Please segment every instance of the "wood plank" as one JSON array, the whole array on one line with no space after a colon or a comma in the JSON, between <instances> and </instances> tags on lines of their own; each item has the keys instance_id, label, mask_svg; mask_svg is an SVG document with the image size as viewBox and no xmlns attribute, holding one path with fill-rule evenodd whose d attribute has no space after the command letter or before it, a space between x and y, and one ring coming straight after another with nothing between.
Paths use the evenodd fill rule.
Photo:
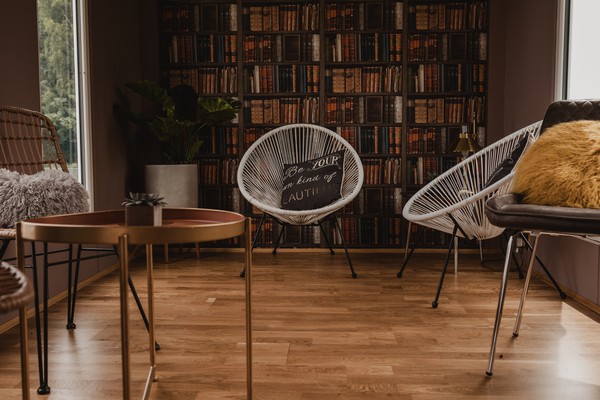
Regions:
<instances>
[{"instance_id":1,"label":"wood plank","mask_svg":"<svg viewBox=\"0 0 600 400\"><path fill-rule=\"evenodd\" d=\"M519 338L513 338L511 333L523 281L511 272L493 377L485 376L502 266L499 255L482 266L475 254L460 255L459 275L448 274L437 309L430 308L444 256L437 254L415 254L402 279L395 278L403 257L392 253L352 254L359 277L352 280L343 254L299 253L255 254L253 271L254 339L254 397L261 400L382 399L417 400L492 399L600 399L600 316L570 299L562 302L554 290L538 279L533 280ZM157 353L159 379L152 388L151 399L245 399L245 375L244 285L238 274L242 268L243 254L232 252L203 252L198 261L192 253L171 264L157 264L155 275L157 339L163 348ZM115 272L79 291L76 318L77 330L65 331L66 303L63 299L50 308L50 383L52 394L38 397L34 321L29 321L32 398L55 400L120 398L120 366L118 278ZM0 336L0 399L20 399L18 333L15 327ZM139 399L147 370L147 335L132 303L131 337L133 396ZM131 271L141 297L145 298L145 278L143 261L134 262Z\"/></svg>"}]
</instances>

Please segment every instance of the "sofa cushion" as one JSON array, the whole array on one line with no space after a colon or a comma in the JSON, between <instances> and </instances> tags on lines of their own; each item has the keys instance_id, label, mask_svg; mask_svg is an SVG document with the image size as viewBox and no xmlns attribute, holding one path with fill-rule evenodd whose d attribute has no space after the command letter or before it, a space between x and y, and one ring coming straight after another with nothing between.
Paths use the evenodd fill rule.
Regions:
<instances>
[{"instance_id":1,"label":"sofa cushion","mask_svg":"<svg viewBox=\"0 0 600 400\"><path fill-rule=\"evenodd\" d=\"M581 120L558 124L551 127L536 141L522 157L515 169L515 175L511 191L522 195L524 203L543 205L582 208L600 208L600 121Z\"/></svg>"},{"instance_id":2,"label":"sofa cushion","mask_svg":"<svg viewBox=\"0 0 600 400\"><path fill-rule=\"evenodd\" d=\"M32 175L24 175L5 169L0 169L0 227L13 227L16 222L32 218L54 215L89 211L89 196L83 185L70 174L59 170L45 170Z\"/></svg>"},{"instance_id":3,"label":"sofa cushion","mask_svg":"<svg viewBox=\"0 0 600 400\"><path fill-rule=\"evenodd\" d=\"M326 206L341 198L341 188L343 180L344 168L344 151L339 151L306 161L292 164L284 164L284 173L282 197L281 203L283 209L292 210L309 210L321 208Z\"/></svg>"}]
</instances>

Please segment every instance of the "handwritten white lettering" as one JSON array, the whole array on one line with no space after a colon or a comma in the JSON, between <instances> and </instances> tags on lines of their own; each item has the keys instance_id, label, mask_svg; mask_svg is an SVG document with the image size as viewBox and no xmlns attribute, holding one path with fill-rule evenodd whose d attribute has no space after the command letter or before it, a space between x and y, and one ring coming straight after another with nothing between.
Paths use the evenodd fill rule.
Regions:
<instances>
[{"instance_id":1,"label":"handwritten white lettering","mask_svg":"<svg viewBox=\"0 0 600 400\"><path fill-rule=\"evenodd\" d=\"M339 164L340 159L339 155L335 154L334 154L315 160L311 161L312 165L312 167L308 168L307 171L314 171L328 166L335 165L340 168L342 167Z\"/></svg>"}]
</instances>

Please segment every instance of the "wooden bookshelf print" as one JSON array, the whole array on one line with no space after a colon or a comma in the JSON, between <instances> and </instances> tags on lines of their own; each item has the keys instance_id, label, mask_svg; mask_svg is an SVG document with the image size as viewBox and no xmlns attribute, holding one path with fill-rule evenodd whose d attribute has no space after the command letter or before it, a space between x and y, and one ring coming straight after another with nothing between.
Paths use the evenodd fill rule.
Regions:
<instances>
[{"instance_id":1,"label":"wooden bookshelf print","mask_svg":"<svg viewBox=\"0 0 600 400\"><path fill-rule=\"evenodd\" d=\"M396 247L404 245L408 225L401 215L403 206L414 192L459 161L452 149L464 126L472 127L473 115L480 142L486 144L489 0L230 0L163 0L159 2L161 77L163 86L189 85L201 95L236 98L243 106L237 121L205 133L203 147L198 160L201 184L200 206L233 210L260 218L260 213L241 198L235 181L238 161L248 147L268 131L281 125L306 122L325 126L346 139L360 154L365 172L364 188L354 201L343 209L338 217L347 242L354 247ZM282 245L290 247L317 247L326 245L318 227L289 227L282 238ZM259 246L269 246L276 240L281 228L277 223L269 222L259 238ZM424 235L427 246L439 247L447 245L445 236L429 231ZM340 245L341 237L329 226L326 231ZM216 245L239 245L235 240Z\"/></svg>"}]
</instances>

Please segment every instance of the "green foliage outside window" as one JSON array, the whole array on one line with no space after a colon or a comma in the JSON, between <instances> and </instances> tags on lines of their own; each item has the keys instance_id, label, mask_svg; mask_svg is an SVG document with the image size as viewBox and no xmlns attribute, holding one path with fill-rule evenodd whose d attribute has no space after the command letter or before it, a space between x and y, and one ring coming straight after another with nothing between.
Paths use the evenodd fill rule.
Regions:
<instances>
[{"instance_id":1,"label":"green foliage outside window","mask_svg":"<svg viewBox=\"0 0 600 400\"><path fill-rule=\"evenodd\" d=\"M77 111L74 40L73 25L73 19L74 13L72 0L37 0L38 14L38 31L41 103L41 111L53 121L56 126L61 146L68 164L77 163Z\"/></svg>"}]
</instances>

